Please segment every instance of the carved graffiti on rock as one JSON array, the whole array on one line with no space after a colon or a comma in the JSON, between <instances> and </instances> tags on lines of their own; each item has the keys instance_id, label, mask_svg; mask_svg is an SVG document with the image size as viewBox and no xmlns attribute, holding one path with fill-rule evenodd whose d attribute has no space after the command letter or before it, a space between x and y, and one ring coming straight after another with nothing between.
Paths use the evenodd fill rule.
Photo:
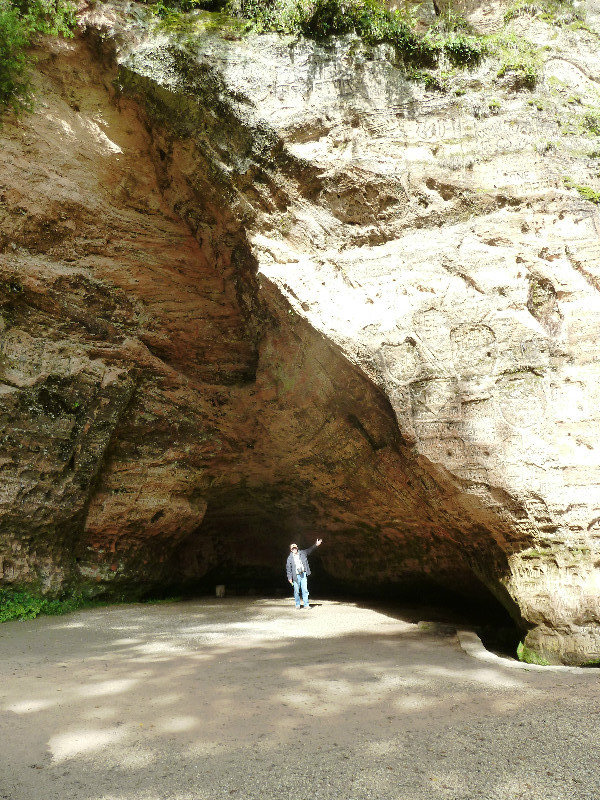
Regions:
<instances>
[{"instance_id":1,"label":"carved graffiti on rock","mask_svg":"<svg viewBox=\"0 0 600 800\"><path fill-rule=\"evenodd\" d=\"M442 439L437 437L428 439L422 442L420 448L420 452L432 462L443 464L446 468L454 470L463 466L470 460L465 443L460 439L456 437L444 438Z\"/></svg>"},{"instance_id":2,"label":"carved graffiti on rock","mask_svg":"<svg viewBox=\"0 0 600 800\"><path fill-rule=\"evenodd\" d=\"M418 332L418 337L430 352L430 356L435 363L440 355L447 351L447 345L450 332L447 315L436 309L429 309L415 313L413 320L414 330Z\"/></svg>"},{"instance_id":3,"label":"carved graffiti on rock","mask_svg":"<svg viewBox=\"0 0 600 800\"><path fill-rule=\"evenodd\" d=\"M491 397L471 402L463 402L462 409L461 435L471 443L483 448L492 448L498 437L497 426L497 417L494 402Z\"/></svg>"},{"instance_id":4,"label":"carved graffiti on rock","mask_svg":"<svg viewBox=\"0 0 600 800\"><path fill-rule=\"evenodd\" d=\"M410 387L411 391L411 406L414 421L422 423L448 421L459 421L461 409L456 379L450 378L437 378L435 379L413 382Z\"/></svg>"},{"instance_id":5,"label":"carved graffiti on rock","mask_svg":"<svg viewBox=\"0 0 600 800\"><path fill-rule=\"evenodd\" d=\"M413 339L408 338L404 342L394 345L385 344L378 350L378 357L386 382L393 385L401 385L405 384L416 376L421 367L421 357Z\"/></svg>"},{"instance_id":6,"label":"carved graffiti on rock","mask_svg":"<svg viewBox=\"0 0 600 800\"><path fill-rule=\"evenodd\" d=\"M589 522L587 529L591 536L595 538L600 538L600 517L596 517Z\"/></svg>"},{"instance_id":7,"label":"carved graffiti on rock","mask_svg":"<svg viewBox=\"0 0 600 800\"><path fill-rule=\"evenodd\" d=\"M497 356L497 346L496 337L492 329L488 326L479 324L475 325L464 324L451 331L452 359L457 374L462 378L468 378L493 374L496 366Z\"/></svg>"},{"instance_id":8,"label":"carved graffiti on rock","mask_svg":"<svg viewBox=\"0 0 600 800\"><path fill-rule=\"evenodd\" d=\"M544 367L548 365L550 356L550 349L547 340L539 338L523 339L515 349L514 354L514 359L520 366L527 367Z\"/></svg>"},{"instance_id":9,"label":"carved graffiti on rock","mask_svg":"<svg viewBox=\"0 0 600 800\"><path fill-rule=\"evenodd\" d=\"M529 427L542 424L545 418L547 407L546 386L543 378L532 372L519 372L504 375L497 381L495 398L498 410L507 423L515 427Z\"/></svg>"}]
</instances>

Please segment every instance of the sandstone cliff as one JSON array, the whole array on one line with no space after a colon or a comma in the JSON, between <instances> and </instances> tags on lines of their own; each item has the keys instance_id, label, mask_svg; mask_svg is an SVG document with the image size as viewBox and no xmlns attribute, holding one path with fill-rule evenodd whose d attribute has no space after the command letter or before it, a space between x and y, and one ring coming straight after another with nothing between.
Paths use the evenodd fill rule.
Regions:
<instances>
[{"instance_id":1,"label":"sandstone cliff","mask_svg":"<svg viewBox=\"0 0 600 800\"><path fill-rule=\"evenodd\" d=\"M238 34L203 12L175 30L156 24L143 6L98 4L81 14L81 33L72 41L47 41L38 53L36 112L3 122L0 178L0 349L2 434L0 500L1 569L4 583L33 583L48 592L75 585L129 591L243 568L261 577L278 575L289 538L327 537L321 565L340 585L405 587L440 584L476 600L492 592L528 632L527 643L551 660L577 663L600 657L600 475L599 448L600 215L593 201L599 187L600 61L594 4L588 3L587 26L573 28L523 16L511 22L512 34L529 38L543 53L542 78L530 91L488 58L478 68L453 74L445 92L408 80L385 46L367 47L351 36L322 42L277 34ZM502 24L502 4L474 4L468 9L483 28Z\"/></svg>"}]
</instances>

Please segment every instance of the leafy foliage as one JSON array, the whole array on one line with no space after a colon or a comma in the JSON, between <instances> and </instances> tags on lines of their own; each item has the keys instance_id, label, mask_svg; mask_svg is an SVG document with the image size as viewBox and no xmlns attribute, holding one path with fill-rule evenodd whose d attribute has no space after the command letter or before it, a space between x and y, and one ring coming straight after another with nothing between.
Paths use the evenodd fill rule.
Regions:
<instances>
[{"instance_id":1,"label":"leafy foliage","mask_svg":"<svg viewBox=\"0 0 600 800\"><path fill-rule=\"evenodd\" d=\"M356 33L369 45L388 44L394 47L398 56L408 65L414 68L418 67L433 68L443 53L454 66L470 67L476 65L486 52L485 42L479 37L475 36L464 19L450 12L441 17L438 23L424 34L418 33L414 12L390 10L379 0L295 0L227 0L225 9L228 13L247 19L255 29L302 33L315 38Z\"/></svg>"},{"instance_id":2,"label":"leafy foliage","mask_svg":"<svg viewBox=\"0 0 600 800\"><path fill-rule=\"evenodd\" d=\"M355 32L368 44L387 43L393 45L403 59L409 63L424 66L434 66L439 52L439 44L426 37L419 37L411 26L406 16L398 11L389 11L377 0L316 0L311 12L305 18L300 20L300 30L307 35L322 36Z\"/></svg>"},{"instance_id":3,"label":"leafy foliage","mask_svg":"<svg viewBox=\"0 0 600 800\"><path fill-rule=\"evenodd\" d=\"M285 33L298 31L301 17L300 8L277 0L227 0L223 10L232 16L246 21L248 25L258 31L275 31Z\"/></svg>"},{"instance_id":4,"label":"leafy foliage","mask_svg":"<svg viewBox=\"0 0 600 800\"><path fill-rule=\"evenodd\" d=\"M541 656L522 642L520 642L517 648L517 656L519 661L540 666L548 666L549 662L542 656Z\"/></svg>"},{"instance_id":5,"label":"leafy foliage","mask_svg":"<svg viewBox=\"0 0 600 800\"><path fill-rule=\"evenodd\" d=\"M34 41L37 34L70 36L75 20L75 5L67 0L0 0L0 114L8 109L18 111L31 108L31 84L29 73L31 59L26 50Z\"/></svg>"},{"instance_id":6,"label":"leafy foliage","mask_svg":"<svg viewBox=\"0 0 600 800\"><path fill-rule=\"evenodd\" d=\"M463 33L450 35L443 44L443 49L453 66L466 67L476 66L481 60L487 51L485 43L481 40Z\"/></svg>"},{"instance_id":7,"label":"leafy foliage","mask_svg":"<svg viewBox=\"0 0 600 800\"><path fill-rule=\"evenodd\" d=\"M25 26L32 36L37 33L56 36L61 35L69 37L75 22L75 7L73 3L60 0L11 0L13 6L18 12Z\"/></svg>"},{"instance_id":8,"label":"leafy foliage","mask_svg":"<svg viewBox=\"0 0 600 800\"><path fill-rule=\"evenodd\" d=\"M458 67L475 67L487 53L487 45L484 39L475 34L470 24L461 16L449 9L426 34L426 38L435 44L440 52L444 53L452 65Z\"/></svg>"},{"instance_id":9,"label":"leafy foliage","mask_svg":"<svg viewBox=\"0 0 600 800\"><path fill-rule=\"evenodd\" d=\"M6 589L8 590L0 590L0 623L12 620L34 619L40 614L53 615L59 615L73 611L83 606L86 602L80 594L61 599L51 599L20 590Z\"/></svg>"},{"instance_id":10,"label":"leafy foliage","mask_svg":"<svg viewBox=\"0 0 600 800\"><path fill-rule=\"evenodd\" d=\"M30 35L17 10L5 0L0 0L0 112L8 108L18 111L30 106L30 81L28 73L28 61L25 50L30 41Z\"/></svg>"}]
</instances>

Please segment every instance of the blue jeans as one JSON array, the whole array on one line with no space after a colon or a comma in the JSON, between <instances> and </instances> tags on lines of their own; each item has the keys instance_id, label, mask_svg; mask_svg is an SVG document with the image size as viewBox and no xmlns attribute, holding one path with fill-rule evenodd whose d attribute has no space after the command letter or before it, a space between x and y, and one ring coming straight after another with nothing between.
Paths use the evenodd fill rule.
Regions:
<instances>
[{"instance_id":1,"label":"blue jeans","mask_svg":"<svg viewBox=\"0 0 600 800\"><path fill-rule=\"evenodd\" d=\"M300 609L300 590L302 593L302 599L305 607L309 607L309 600L307 582L307 577L306 573L297 576L293 583L294 596L296 607Z\"/></svg>"}]
</instances>

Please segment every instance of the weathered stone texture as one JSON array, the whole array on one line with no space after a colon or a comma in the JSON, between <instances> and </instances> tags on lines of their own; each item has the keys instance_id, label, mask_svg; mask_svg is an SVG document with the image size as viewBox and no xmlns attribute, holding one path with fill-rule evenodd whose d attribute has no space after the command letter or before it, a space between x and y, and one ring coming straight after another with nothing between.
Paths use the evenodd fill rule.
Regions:
<instances>
[{"instance_id":1,"label":"weathered stone texture","mask_svg":"<svg viewBox=\"0 0 600 800\"><path fill-rule=\"evenodd\" d=\"M597 142L584 118L600 105L600 61L593 36L536 22L515 21L548 47L544 80L536 93L514 92L488 62L463 78L459 94L429 93L406 79L384 48L367 49L351 38L323 44L270 35L238 39L198 23L178 37L124 19L118 6L97 6L84 17L85 36L56 46L39 64L40 101L35 116L7 122L1 134L5 163L1 173L2 409L4 439L0 509L4 581L40 580L48 588L77 581L128 587L197 579L213 570L239 569L275 575L289 539L326 535L322 566L339 583L403 587L436 582L479 599L490 590L528 630L528 643L551 659L576 662L600 657L598 395L600 220L596 207L563 184L563 176L597 188ZM568 93L582 97L574 112Z\"/></svg>"}]
</instances>

